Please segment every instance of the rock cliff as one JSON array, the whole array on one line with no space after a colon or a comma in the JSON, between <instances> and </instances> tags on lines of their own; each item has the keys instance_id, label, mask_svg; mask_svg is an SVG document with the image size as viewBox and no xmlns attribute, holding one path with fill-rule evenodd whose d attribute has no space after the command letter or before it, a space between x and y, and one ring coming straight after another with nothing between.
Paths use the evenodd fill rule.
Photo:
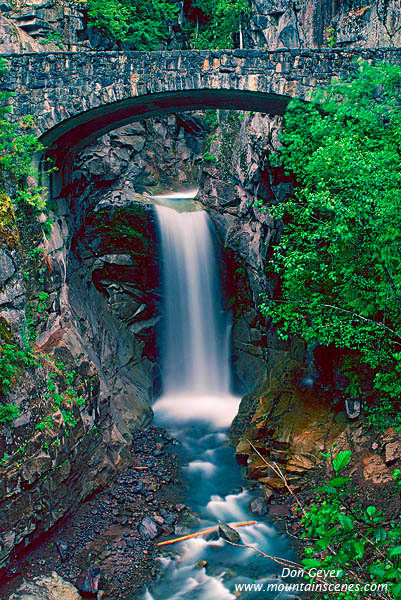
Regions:
<instances>
[{"instance_id":1,"label":"rock cliff","mask_svg":"<svg viewBox=\"0 0 401 600\"><path fill-rule=\"evenodd\" d=\"M375 0L369 3L359 0L352 0L345 2L338 0L323 0L319 2L309 2L305 0L252 0L253 10L247 30L247 44L252 47L283 48L314 48L339 46L346 48L372 48L392 46L399 46L401 42L401 14L398 0Z\"/></svg>"},{"instance_id":2,"label":"rock cliff","mask_svg":"<svg viewBox=\"0 0 401 600\"><path fill-rule=\"evenodd\" d=\"M399 46L401 42L401 16L399 0L374 0L368 4L361 0L349 0L345 3L338 0L326 0L310 2L302 0L251 0L251 11L249 22L244 26L244 47L264 47L271 50L283 48L317 48L338 46L348 48L371 48ZM114 49L118 46L99 31L89 26L84 4L80 2L45 0L25 1L3 0L0 6L0 51L4 53L65 50L74 51L81 49ZM164 46L171 48L187 47L188 43L185 27L188 3L180 1L181 10L169 26L169 34Z\"/></svg>"},{"instance_id":3,"label":"rock cliff","mask_svg":"<svg viewBox=\"0 0 401 600\"><path fill-rule=\"evenodd\" d=\"M0 569L6 568L11 554L17 552L52 526L94 490L104 486L129 464L129 451L132 431L150 422L152 396L160 383L155 330L160 317L158 253L154 215L150 199L137 192L169 190L172 185L194 186L201 153L203 129L196 117L187 116L134 124L107 136L77 156L70 185L53 202L51 216L42 226L34 219L17 214L8 228L2 226L0 312L0 336L6 355L2 354L2 401L18 412L0 422L1 480ZM11 379L6 381L4 369L10 360L15 368Z\"/></svg>"}]
</instances>

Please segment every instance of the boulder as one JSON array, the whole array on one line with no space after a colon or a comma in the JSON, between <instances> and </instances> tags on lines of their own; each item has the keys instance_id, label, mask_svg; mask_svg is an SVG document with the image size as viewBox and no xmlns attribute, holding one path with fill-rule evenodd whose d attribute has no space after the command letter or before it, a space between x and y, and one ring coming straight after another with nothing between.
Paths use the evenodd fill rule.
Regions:
<instances>
[{"instance_id":1,"label":"boulder","mask_svg":"<svg viewBox=\"0 0 401 600\"><path fill-rule=\"evenodd\" d=\"M12 594L9 600L81 600L81 597L76 588L70 583L64 580L54 572L53 572L50 577L37 577L30 581L24 581L16 593Z\"/></svg>"},{"instance_id":2,"label":"boulder","mask_svg":"<svg viewBox=\"0 0 401 600\"><path fill-rule=\"evenodd\" d=\"M161 533L161 528L159 524L154 521L151 517L145 517L140 524L138 528L139 534L145 539L152 540L158 538Z\"/></svg>"},{"instance_id":3,"label":"boulder","mask_svg":"<svg viewBox=\"0 0 401 600\"><path fill-rule=\"evenodd\" d=\"M361 408L361 402L358 400L350 399L346 399L345 401L345 405L348 418L352 420L356 419L360 416Z\"/></svg>"},{"instance_id":4,"label":"boulder","mask_svg":"<svg viewBox=\"0 0 401 600\"><path fill-rule=\"evenodd\" d=\"M0 248L0 287L9 279L13 276L16 270L13 260L9 254L4 248Z\"/></svg>"},{"instance_id":5,"label":"boulder","mask_svg":"<svg viewBox=\"0 0 401 600\"><path fill-rule=\"evenodd\" d=\"M200 569L204 568L208 565L208 561L204 560L199 560L196 564L196 568Z\"/></svg>"},{"instance_id":6,"label":"boulder","mask_svg":"<svg viewBox=\"0 0 401 600\"><path fill-rule=\"evenodd\" d=\"M76 583L77 588L81 593L96 596L99 590L99 585L101 574L100 568L96 566L87 569L83 569L77 578Z\"/></svg>"},{"instance_id":7,"label":"boulder","mask_svg":"<svg viewBox=\"0 0 401 600\"><path fill-rule=\"evenodd\" d=\"M390 465L397 461L397 460L401 458L401 440L397 440L386 444L385 449L385 459L386 465Z\"/></svg>"},{"instance_id":8,"label":"boulder","mask_svg":"<svg viewBox=\"0 0 401 600\"><path fill-rule=\"evenodd\" d=\"M219 522L219 526L218 531L219 537L220 537L232 543L239 543L241 542L241 538L238 532L234 529L228 525L220 521Z\"/></svg>"},{"instance_id":9,"label":"boulder","mask_svg":"<svg viewBox=\"0 0 401 600\"><path fill-rule=\"evenodd\" d=\"M251 512L256 515L261 516L266 515L268 511L268 507L267 506L264 498L260 496L256 498L250 503L249 508L250 512Z\"/></svg>"}]
</instances>

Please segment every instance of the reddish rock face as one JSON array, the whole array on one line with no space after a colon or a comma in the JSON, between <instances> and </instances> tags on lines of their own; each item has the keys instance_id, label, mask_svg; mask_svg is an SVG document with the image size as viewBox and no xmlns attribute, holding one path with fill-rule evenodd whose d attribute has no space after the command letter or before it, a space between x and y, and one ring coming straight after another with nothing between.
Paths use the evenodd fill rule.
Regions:
<instances>
[{"instance_id":1,"label":"reddish rock face","mask_svg":"<svg viewBox=\"0 0 401 600\"><path fill-rule=\"evenodd\" d=\"M352 450L352 461L347 472L357 486L365 490L366 495L374 502L375 495L380 498L386 487L393 504L391 510L395 510L396 502L393 485L393 469L401 466L401 445L398 433L392 427L380 433L364 427L362 421L349 422L344 411L338 412L332 405L330 394L319 389L303 390L297 386L302 366L289 359L282 367L279 373L242 401L249 401L250 396L256 399L251 420L239 438L236 451L240 464L246 464L248 478L259 483L263 487L266 503L270 503L275 493L289 495L289 486L294 494L303 491L307 492L319 482L332 477L333 471L330 462L321 454L328 453L335 455L343 450ZM278 506L272 505L269 515L282 515ZM269 431L264 437L258 437L257 433L261 428Z\"/></svg>"}]
</instances>

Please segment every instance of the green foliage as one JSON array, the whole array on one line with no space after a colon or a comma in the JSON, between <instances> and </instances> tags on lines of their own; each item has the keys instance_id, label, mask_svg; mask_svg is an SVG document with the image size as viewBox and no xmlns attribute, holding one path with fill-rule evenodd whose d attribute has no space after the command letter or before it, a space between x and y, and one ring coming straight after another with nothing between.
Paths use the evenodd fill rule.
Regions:
<instances>
[{"instance_id":1,"label":"green foliage","mask_svg":"<svg viewBox=\"0 0 401 600\"><path fill-rule=\"evenodd\" d=\"M63 409L61 410L65 424L71 427L75 427L77 424L77 420L74 418L73 413L72 411L68 411L68 410Z\"/></svg>"},{"instance_id":2,"label":"green foliage","mask_svg":"<svg viewBox=\"0 0 401 600\"><path fill-rule=\"evenodd\" d=\"M63 37L61 33L54 31L56 32L50 32L45 39L41 39L39 42L40 44L45 45L51 44L53 43L57 45L62 51L63 49L63 42L62 44Z\"/></svg>"},{"instance_id":3,"label":"green foliage","mask_svg":"<svg viewBox=\"0 0 401 600\"><path fill-rule=\"evenodd\" d=\"M246 0L196 0L193 4L195 10L192 17L194 23L192 33L190 37L190 42L192 46L200 49L206 49L211 48L220 49L238 47L241 27L242 23L245 23L251 11L250 1Z\"/></svg>"},{"instance_id":4,"label":"green foliage","mask_svg":"<svg viewBox=\"0 0 401 600\"><path fill-rule=\"evenodd\" d=\"M355 600L372 597L372 592L363 589L366 584L377 583L387 583L390 594L385 593L384 598L401 598L401 527L398 522L392 521L389 525L382 512L372 505L365 507L355 502L354 493L348 477L337 476L316 490L315 501L305 513L302 522L305 528L305 537L314 542L305 549L306 558L302 561L306 569L315 566L327 570L334 569L340 571L343 582L360 585L359 589L338 593L338 597L344 600ZM349 463L351 452L345 451L337 455L333 461L339 471ZM395 483L399 486L399 475L394 471ZM358 573L357 583L354 574Z\"/></svg>"},{"instance_id":5,"label":"green foliage","mask_svg":"<svg viewBox=\"0 0 401 600\"><path fill-rule=\"evenodd\" d=\"M7 178L11 178L19 185L16 197L12 199L13 207L20 216L30 207L37 211L42 211L46 204L43 187L26 186L27 177L37 175L32 165L32 158L35 152L45 148L32 133L20 133L18 124L10 122L9 117L12 110L8 103L13 94L9 92L0 92L0 138L0 185ZM8 63L4 58L0 58L0 80L8 72ZM22 125L25 129L33 126L34 118L30 115L26 115L22 120ZM0 204L4 205L7 197L0 193ZM0 225L0 231L5 226L2 219Z\"/></svg>"},{"instance_id":6,"label":"green foliage","mask_svg":"<svg viewBox=\"0 0 401 600\"><path fill-rule=\"evenodd\" d=\"M203 120L206 127L209 131L210 132L214 132L214 131L217 127L219 123L218 115L218 111L215 109L208 109L204 111L204 113Z\"/></svg>"},{"instance_id":7,"label":"green foliage","mask_svg":"<svg viewBox=\"0 0 401 600\"><path fill-rule=\"evenodd\" d=\"M347 466L350 460L351 456L351 452L349 451L342 451L334 458L333 463L333 469L337 472L341 470Z\"/></svg>"},{"instance_id":8,"label":"green foliage","mask_svg":"<svg viewBox=\"0 0 401 600\"><path fill-rule=\"evenodd\" d=\"M2 406L0 409L0 423L6 423L11 422L15 419L20 416L21 412L19 407L17 405L11 404L7 404L9 405Z\"/></svg>"},{"instance_id":9,"label":"green foliage","mask_svg":"<svg viewBox=\"0 0 401 600\"><path fill-rule=\"evenodd\" d=\"M314 340L323 345L333 344L344 352L350 385L347 394L355 398L362 395L361 370L380 401L399 401L401 393L401 264L399 251L401 240L401 68L390 64L372 66L362 63L353 78L334 83L309 104L292 100L285 116L285 125L278 163L283 165L287 173L293 173L297 183L294 196L279 206L270 209L275 216L284 220L285 230L272 259L272 266L280 276L282 295L273 302L265 302L261 308L264 315L272 317L284 339L294 334L308 341Z\"/></svg>"},{"instance_id":10,"label":"green foliage","mask_svg":"<svg viewBox=\"0 0 401 600\"><path fill-rule=\"evenodd\" d=\"M100 29L112 40L138 50L148 50L157 49L162 41L168 38L169 26L179 11L179 5L171 0L149 0L145 2L138 0L87 0L87 7L89 23ZM238 47L241 27L248 17L251 11L250 0L194 0L190 5L187 11L187 23L182 26L181 32L188 41L190 46L201 49L212 48L229 48Z\"/></svg>"},{"instance_id":11,"label":"green foliage","mask_svg":"<svg viewBox=\"0 0 401 600\"><path fill-rule=\"evenodd\" d=\"M217 156L212 154L207 150L206 150L203 155L203 160L214 163L216 163L218 159L217 160Z\"/></svg>"},{"instance_id":12,"label":"green foliage","mask_svg":"<svg viewBox=\"0 0 401 600\"><path fill-rule=\"evenodd\" d=\"M366 407L365 414L364 424L372 427L377 430L382 431L392 426L399 432L401 431L401 414L398 403L396 405L391 399L384 398L379 404Z\"/></svg>"},{"instance_id":13,"label":"green foliage","mask_svg":"<svg viewBox=\"0 0 401 600\"><path fill-rule=\"evenodd\" d=\"M39 292L38 297L39 301L38 302L37 310L38 314L41 314L47 307L47 302L46 302L49 295L47 292Z\"/></svg>"},{"instance_id":14,"label":"green foliage","mask_svg":"<svg viewBox=\"0 0 401 600\"><path fill-rule=\"evenodd\" d=\"M4 396L13 386L17 375L24 371L26 367L37 366L37 362L31 349L29 346L21 349L18 343L14 342L9 343L3 343L0 347L0 391Z\"/></svg>"},{"instance_id":15,"label":"green foliage","mask_svg":"<svg viewBox=\"0 0 401 600\"><path fill-rule=\"evenodd\" d=\"M334 27L331 27L327 29L327 42L330 47L334 47L336 44L337 40L336 31Z\"/></svg>"},{"instance_id":16,"label":"green foliage","mask_svg":"<svg viewBox=\"0 0 401 600\"><path fill-rule=\"evenodd\" d=\"M4 177L5 174L11 175L18 181L28 175L32 174L31 160L33 153L43 147L34 135L29 133L17 135L18 125L10 122L7 116L11 113L12 109L7 103L13 94L10 92L0 92L0 100L3 104L0 108L0 177ZM0 79L8 72L8 62L3 58L0 59ZM25 118L23 124L28 127L31 120Z\"/></svg>"},{"instance_id":17,"label":"green foliage","mask_svg":"<svg viewBox=\"0 0 401 600\"><path fill-rule=\"evenodd\" d=\"M124 42L138 50L154 49L167 37L168 29L168 22L175 16L179 9L178 5L168 0L148 0L144 2L140 0L88 0L87 4L88 8L89 23L103 30L108 37L119 42Z\"/></svg>"},{"instance_id":18,"label":"green foliage","mask_svg":"<svg viewBox=\"0 0 401 600\"><path fill-rule=\"evenodd\" d=\"M52 430L54 429L54 425L51 416L47 416L49 417L44 418L40 423L36 424L35 429L42 431L46 430L46 428L48 428Z\"/></svg>"}]
</instances>

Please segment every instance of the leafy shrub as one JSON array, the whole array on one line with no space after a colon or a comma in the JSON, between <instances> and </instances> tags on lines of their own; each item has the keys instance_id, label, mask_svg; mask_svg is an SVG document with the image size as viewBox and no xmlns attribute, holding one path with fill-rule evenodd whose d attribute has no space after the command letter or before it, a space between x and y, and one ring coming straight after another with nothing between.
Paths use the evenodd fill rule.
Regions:
<instances>
[{"instance_id":1,"label":"leafy shrub","mask_svg":"<svg viewBox=\"0 0 401 600\"><path fill-rule=\"evenodd\" d=\"M144 2L140 0L87 0L89 22L105 32L110 38L120 42L126 42L136 49L140 50L155 49L161 41L167 37L168 31L168 22L175 16L179 9L177 5L167 0L148 0Z\"/></svg>"},{"instance_id":2,"label":"leafy shrub","mask_svg":"<svg viewBox=\"0 0 401 600\"><path fill-rule=\"evenodd\" d=\"M87 0L87 7L89 23L99 28L111 39L119 43L127 44L132 48L139 50L148 50L157 49L162 41L168 38L169 26L176 16L179 10L179 6L170 0L149 0L145 2L138 0ZM251 10L249 0L196 0L190 4L187 12L187 23L181 27L181 33L188 41L190 46L202 49L209 48L230 48L238 46L242 21L245 22Z\"/></svg>"},{"instance_id":3,"label":"leafy shrub","mask_svg":"<svg viewBox=\"0 0 401 600\"><path fill-rule=\"evenodd\" d=\"M336 456L332 463L335 477L316 490L315 501L305 513L302 522L305 528L305 537L314 542L305 549L306 558L302 561L306 569L313 568L339 571L342 582L352 584L355 588L336 594L341 600L358 600L362 598L372 598L372 592L364 589L366 584L377 583L388 584L388 591L379 597L401 599L401 569L400 565L401 547L401 527L397 521L388 522L380 510L371 505L364 506L357 502L355 495L355 488L351 485L349 477L341 477L340 473L349 463L352 453L344 450ZM394 471L394 492L399 493L401 471ZM323 598L332 597L324 594Z\"/></svg>"},{"instance_id":4,"label":"leafy shrub","mask_svg":"<svg viewBox=\"0 0 401 600\"><path fill-rule=\"evenodd\" d=\"M294 334L306 340L343 349L350 382L348 396L363 398L362 370L376 392L378 401L399 402L401 395L401 263L399 250L401 246L401 68L390 64L372 66L362 63L355 75L346 80L334 83L309 104L295 100L290 103L284 121L283 145L278 160L272 157L272 164L282 164L286 172L293 174L296 180L295 194L279 206L270 208L271 214L285 222L284 233L274 252L271 264L280 277L282 295L261 305L262 312L276 323L283 338Z\"/></svg>"},{"instance_id":5,"label":"leafy shrub","mask_svg":"<svg viewBox=\"0 0 401 600\"><path fill-rule=\"evenodd\" d=\"M214 48L219 49L238 47L241 44L239 39L242 23L246 22L247 18L252 10L248 0L196 0L193 4L195 9L192 15L192 20L195 21L190 38L191 45L197 48L202 49Z\"/></svg>"}]
</instances>

